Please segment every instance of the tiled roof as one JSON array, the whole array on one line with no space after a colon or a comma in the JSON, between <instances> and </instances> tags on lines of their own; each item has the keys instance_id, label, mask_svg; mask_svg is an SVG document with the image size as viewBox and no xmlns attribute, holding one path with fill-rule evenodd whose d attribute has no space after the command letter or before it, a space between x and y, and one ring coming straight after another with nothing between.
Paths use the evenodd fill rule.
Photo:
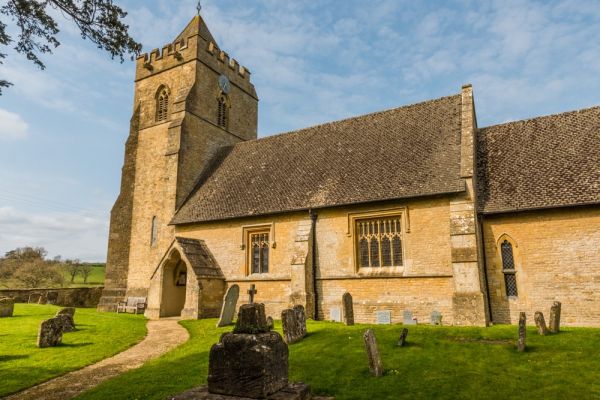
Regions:
<instances>
[{"instance_id":1,"label":"tiled roof","mask_svg":"<svg viewBox=\"0 0 600 400\"><path fill-rule=\"evenodd\" d=\"M223 274L216 261L210 252L204 241L193 239L180 237L176 237L175 239L181 248L185 256L190 263L197 277L223 277Z\"/></svg>"},{"instance_id":2,"label":"tiled roof","mask_svg":"<svg viewBox=\"0 0 600 400\"><path fill-rule=\"evenodd\" d=\"M587 109L504 124L481 129L478 135L478 178L479 210L487 213L600 203L600 106Z\"/></svg>"},{"instance_id":3,"label":"tiled roof","mask_svg":"<svg viewBox=\"0 0 600 400\"><path fill-rule=\"evenodd\" d=\"M210 173L200 179L200 183L174 217L172 223L180 224L326 207L464 191L464 184L460 177L460 125L461 95L456 95L399 108L321 125L293 132L240 143L228 149Z\"/></svg>"}]
</instances>

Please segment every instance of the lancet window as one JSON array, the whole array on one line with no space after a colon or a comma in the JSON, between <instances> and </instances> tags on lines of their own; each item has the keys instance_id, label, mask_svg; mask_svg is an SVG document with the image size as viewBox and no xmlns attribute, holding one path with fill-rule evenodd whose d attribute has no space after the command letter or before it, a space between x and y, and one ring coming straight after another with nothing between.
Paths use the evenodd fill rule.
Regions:
<instances>
[{"instance_id":1,"label":"lancet window","mask_svg":"<svg viewBox=\"0 0 600 400\"><path fill-rule=\"evenodd\" d=\"M510 297L516 297L518 294L516 278L516 274L512 244L508 240L504 240L501 244L501 254L504 278L506 290L506 295Z\"/></svg>"},{"instance_id":2,"label":"lancet window","mask_svg":"<svg viewBox=\"0 0 600 400\"><path fill-rule=\"evenodd\" d=\"M156 101L156 121L159 122L167 120L168 116L169 108L169 92L165 86L159 92Z\"/></svg>"}]
</instances>

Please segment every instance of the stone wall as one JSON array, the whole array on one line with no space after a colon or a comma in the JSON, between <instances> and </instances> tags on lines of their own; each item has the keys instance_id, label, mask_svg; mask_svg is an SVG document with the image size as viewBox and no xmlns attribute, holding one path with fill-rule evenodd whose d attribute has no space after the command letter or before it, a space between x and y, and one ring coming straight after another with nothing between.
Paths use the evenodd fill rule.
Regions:
<instances>
[{"instance_id":1,"label":"stone wall","mask_svg":"<svg viewBox=\"0 0 600 400\"><path fill-rule=\"evenodd\" d=\"M518 323L519 311L524 311L532 318L527 318L532 325L535 311L543 311L547 319L552 301L560 301L562 305L561 323L568 326L600 326L600 207L586 207L557 210L550 210L494 216L486 216L483 224L489 289L491 300L493 323ZM518 296L513 298L507 297L499 248L500 244L505 238L513 244Z\"/></svg>"},{"instance_id":2,"label":"stone wall","mask_svg":"<svg viewBox=\"0 0 600 400\"><path fill-rule=\"evenodd\" d=\"M27 303L31 295L37 297L39 293L42 297L41 304L47 304L49 298L52 299L56 296L56 301L51 300L50 303L67 307L97 307L102 293L103 287L88 287L84 288L61 288L39 289L6 289L0 290L0 297L9 297L14 298L17 303Z\"/></svg>"}]
</instances>

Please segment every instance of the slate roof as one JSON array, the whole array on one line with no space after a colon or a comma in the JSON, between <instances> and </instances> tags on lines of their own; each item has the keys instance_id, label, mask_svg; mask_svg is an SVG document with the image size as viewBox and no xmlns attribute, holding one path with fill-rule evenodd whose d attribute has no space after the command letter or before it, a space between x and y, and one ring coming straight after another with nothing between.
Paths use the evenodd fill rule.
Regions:
<instances>
[{"instance_id":1,"label":"slate roof","mask_svg":"<svg viewBox=\"0 0 600 400\"><path fill-rule=\"evenodd\" d=\"M325 124L288 133L240 143L230 148L217 159L218 163L205 175L172 220L173 225L308 209L465 191L464 183L460 176L460 125L461 95L455 95L408 106Z\"/></svg>"},{"instance_id":2,"label":"slate roof","mask_svg":"<svg viewBox=\"0 0 600 400\"><path fill-rule=\"evenodd\" d=\"M480 130L478 137L478 178L479 210L488 213L600 203L600 106L587 109L488 127Z\"/></svg>"}]
</instances>

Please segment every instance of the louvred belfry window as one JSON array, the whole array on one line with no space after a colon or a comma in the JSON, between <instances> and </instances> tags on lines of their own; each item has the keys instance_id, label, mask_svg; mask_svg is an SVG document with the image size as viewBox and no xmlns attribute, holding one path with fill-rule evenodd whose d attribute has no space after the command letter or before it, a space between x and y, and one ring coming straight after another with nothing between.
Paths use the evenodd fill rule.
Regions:
<instances>
[{"instance_id":1,"label":"louvred belfry window","mask_svg":"<svg viewBox=\"0 0 600 400\"><path fill-rule=\"evenodd\" d=\"M506 295L510 297L514 297L518 296L517 284L516 279L516 274L512 244L508 240L504 240L501 245L501 255L503 268L504 278L506 290Z\"/></svg>"},{"instance_id":2,"label":"louvred belfry window","mask_svg":"<svg viewBox=\"0 0 600 400\"><path fill-rule=\"evenodd\" d=\"M269 231L262 231L260 232L253 232L249 233L249 241L250 273L268 273L269 259Z\"/></svg>"},{"instance_id":3,"label":"louvred belfry window","mask_svg":"<svg viewBox=\"0 0 600 400\"><path fill-rule=\"evenodd\" d=\"M228 109L227 98L225 95L221 95L218 99L218 110L217 121L218 125L224 128L227 128L228 118Z\"/></svg>"},{"instance_id":4,"label":"louvred belfry window","mask_svg":"<svg viewBox=\"0 0 600 400\"><path fill-rule=\"evenodd\" d=\"M402 236L401 219L398 215L393 217L377 218L360 220L356 221L355 231L357 240L358 260L360 268L373 267L399 267L403 265L402 244Z\"/></svg>"},{"instance_id":5,"label":"louvred belfry window","mask_svg":"<svg viewBox=\"0 0 600 400\"><path fill-rule=\"evenodd\" d=\"M168 116L169 102L169 93L167 89L163 88L159 93L157 97L156 104L156 121L158 122L167 120Z\"/></svg>"}]
</instances>

